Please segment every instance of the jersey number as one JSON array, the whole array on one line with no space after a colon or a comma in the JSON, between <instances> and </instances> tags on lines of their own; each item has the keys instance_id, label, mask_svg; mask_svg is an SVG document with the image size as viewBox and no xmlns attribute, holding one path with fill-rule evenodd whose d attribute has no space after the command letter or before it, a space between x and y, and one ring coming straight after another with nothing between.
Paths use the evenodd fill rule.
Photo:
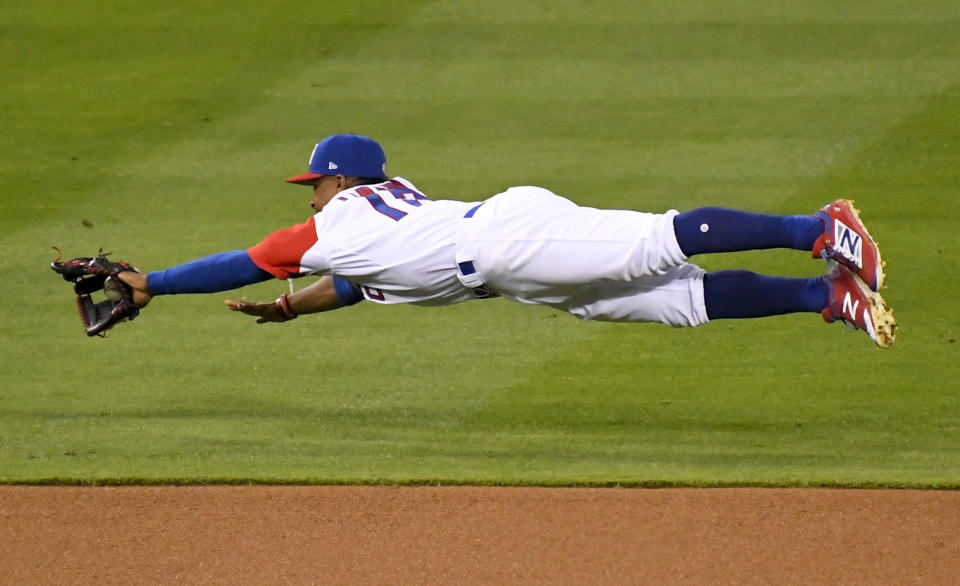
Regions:
<instances>
[{"instance_id":1,"label":"jersey number","mask_svg":"<svg viewBox=\"0 0 960 586\"><path fill-rule=\"evenodd\" d=\"M398 181L389 181L375 186L363 186L356 189L356 193L366 199L376 211L396 221L402 220L409 213L387 203L401 203L415 207L421 207L421 201L428 200L426 196L408 188Z\"/></svg>"}]
</instances>

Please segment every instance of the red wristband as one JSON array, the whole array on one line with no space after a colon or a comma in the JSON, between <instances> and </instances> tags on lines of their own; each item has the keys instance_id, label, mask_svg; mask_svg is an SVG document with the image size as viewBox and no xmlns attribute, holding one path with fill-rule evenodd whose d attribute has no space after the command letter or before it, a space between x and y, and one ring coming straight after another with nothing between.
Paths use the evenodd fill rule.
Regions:
<instances>
[{"instance_id":1,"label":"red wristband","mask_svg":"<svg viewBox=\"0 0 960 586\"><path fill-rule=\"evenodd\" d=\"M288 294L284 293L276 300L276 303L286 319L290 320L294 319L299 316L291 309L288 299Z\"/></svg>"}]
</instances>

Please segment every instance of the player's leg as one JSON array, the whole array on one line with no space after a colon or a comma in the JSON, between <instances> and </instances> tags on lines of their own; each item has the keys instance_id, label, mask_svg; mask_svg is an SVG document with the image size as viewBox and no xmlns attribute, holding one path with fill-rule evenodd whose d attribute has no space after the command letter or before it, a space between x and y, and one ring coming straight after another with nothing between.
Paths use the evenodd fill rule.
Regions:
<instances>
[{"instance_id":1,"label":"player's leg","mask_svg":"<svg viewBox=\"0 0 960 586\"><path fill-rule=\"evenodd\" d=\"M699 208L678 214L674 219L674 228L678 244L688 258L698 254L776 248L789 248L811 252L814 257L839 262L855 273L875 292L883 287L883 265L877 244L871 237L851 202L838 199L812 215L777 216L715 207Z\"/></svg>"},{"instance_id":2,"label":"player's leg","mask_svg":"<svg viewBox=\"0 0 960 586\"><path fill-rule=\"evenodd\" d=\"M705 302L703 282L705 271L691 263L668 269L664 274L647 276L628 282L607 281L587 287L569 287L566 295L538 301L569 312L580 319L619 322L655 322L677 327L690 327L707 323L709 319Z\"/></svg>"},{"instance_id":3,"label":"player's leg","mask_svg":"<svg viewBox=\"0 0 960 586\"><path fill-rule=\"evenodd\" d=\"M831 285L828 277L798 278L767 276L744 270L727 270L708 273L693 264L685 264L671 269L662 275L644 277L629 283L605 283L572 293L569 300L551 305L565 309L583 319L607 321L646 321L663 323L674 326L695 326L711 320L753 318L801 312L821 313L830 303Z\"/></svg>"},{"instance_id":4,"label":"player's leg","mask_svg":"<svg viewBox=\"0 0 960 586\"><path fill-rule=\"evenodd\" d=\"M824 232L825 226L821 218L811 215L784 216L763 214L717 207L702 207L678 214L673 220L677 241L686 256L690 257L700 254L776 248L788 248L811 251L816 240Z\"/></svg>"},{"instance_id":5,"label":"player's leg","mask_svg":"<svg viewBox=\"0 0 960 586\"><path fill-rule=\"evenodd\" d=\"M837 265L827 275L811 278L792 278L761 275L743 270L730 270L707 273L703 280L704 302L709 320L751 318L802 312L820 313L827 323L839 321L866 332L874 342L883 347L888 347L894 342L896 325L892 311L879 294L869 289L864 282L843 266Z\"/></svg>"},{"instance_id":6,"label":"player's leg","mask_svg":"<svg viewBox=\"0 0 960 586\"><path fill-rule=\"evenodd\" d=\"M723 270L705 274L703 285L705 304L709 320L752 318L803 312L821 313L830 303L830 285L828 277L796 278L763 275L744 270Z\"/></svg>"},{"instance_id":7,"label":"player's leg","mask_svg":"<svg viewBox=\"0 0 960 586\"><path fill-rule=\"evenodd\" d=\"M473 217L462 221L457 252L457 263L470 261L485 283L504 296L543 303L556 296L567 297L569 287L579 288L610 281L629 282L644 276L661 274L674 267L684 264L685 258L674 237L673 216L677 213L655 214L623 210L609 210L583 207L543 189L534 187L517 187L486 201Z\"/></svg>"},{"instance_id":8,"label":"player's leg","mask_svg":"<svg viewBox=\"0 0 960 586\"><path fill-rule=\"evenodd\" d=\"M763 275L743 270L731 270L706 273L696 266L688 264L670 270L663 275L645 277L632 283L607 283L583 290L551 305L568 311L579 318L604 321L658 322L673 326L696 326L712 320L756 318L793 313L818 313L828 322L839 321L866 332L873 341L884 348L890 346L894 340L896 326L892 312L880 296L868 288L845 267L837 266L827 275L810 278L794 278Z\"/></svg>"}]
</instances>

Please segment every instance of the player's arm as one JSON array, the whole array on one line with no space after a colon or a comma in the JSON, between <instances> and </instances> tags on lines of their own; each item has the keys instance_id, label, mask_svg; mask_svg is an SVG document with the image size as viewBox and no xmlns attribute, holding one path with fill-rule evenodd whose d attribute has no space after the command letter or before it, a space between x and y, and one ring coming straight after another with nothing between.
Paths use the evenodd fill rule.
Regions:
<instances>
[{"instance_id":1,"label":"player's arm","mask_svg":"<svg viewBox=\"0 0 960 586\"><path fill-rule=\"evenodd\" d=\"M310 218L307 222L274 232L258 244L248 249L217 253L160 271L154 271L144 276L133 273L121 273L118 277L134 289L134 302L141 306L148 304L153 296L192 293L213 293L235 289L274 278L283 279L298 277L308 272L323 272L324 267L314 267L309 271L301 268L301 256L317 241L314 219Z\"/></svg>"},{"instance_id":2,"label":"player's arm","mask_svg":"<svg viewBox=\"0 0 960 586\"><path fill-rule=\"evenodd\" d=\"M314 283L290 295L286 295L274 302L251 302L243 300L225 300L226 305L229 309L257 317L257 323L280 322L288 321L300 315L328 311L354 304L363 299L362 295L356 287L347 281L338 277L325 276Z\"/></svg>"},{"instance_id":3,"label":"player's arm","mask_svg":"<svg viewBox=\"0 0 960 586\"><path fill-rule=\"evenodd\" d=\"M236 250L211 255L163 270L149 273L145 275L131 272L121 273L117 276L134 290L134 302L142 307L148 304L153 296L160 295L221 292L272 279L273 275L257 266L245 250Z\"/></svg>"}]
</instances>

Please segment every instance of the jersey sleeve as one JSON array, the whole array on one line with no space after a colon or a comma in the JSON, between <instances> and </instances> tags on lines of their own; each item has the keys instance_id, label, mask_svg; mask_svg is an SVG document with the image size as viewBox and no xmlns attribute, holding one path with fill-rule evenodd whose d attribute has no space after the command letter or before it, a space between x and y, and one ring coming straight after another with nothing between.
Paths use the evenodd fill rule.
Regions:
<instances>
[{"instance_id":1,"label":"jersey sleeve","mask_svg":"<svg viewBox=\"0 0 960 586\"><path fill-rule=\"evenodd\" d=\"M249 256L258 267L280 279L295 277L315 271L306 270L302 267L301 260L306 253L318 243L315 220L312 216L307 222L276 231L268 236L258 244L248 249Z\"/></svg>"}]
</instances>

